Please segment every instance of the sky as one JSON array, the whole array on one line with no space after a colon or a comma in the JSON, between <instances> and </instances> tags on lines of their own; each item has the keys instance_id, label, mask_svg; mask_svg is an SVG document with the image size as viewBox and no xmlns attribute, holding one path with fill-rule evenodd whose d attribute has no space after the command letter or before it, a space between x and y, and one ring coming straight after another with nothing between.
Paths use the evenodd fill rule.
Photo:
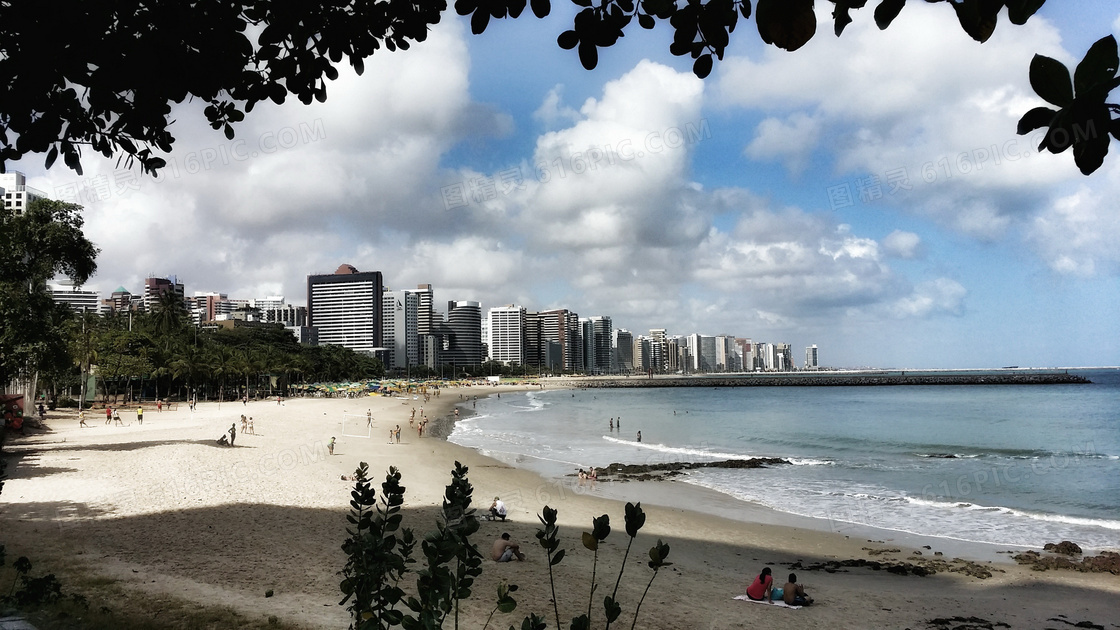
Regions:
<instances>
[{"instance_id":1,"label":"sky","mask_svg":"<svg viewBox=\"0 0 1120 630\"><path fill-rule=\"evenodd\" d=\"M726 334L793 346L798 364L805 346L817 344L822 365L925 368L1120 365L1120 156L1115 151L1090 178L1078 173L1071 154L1038 154L1036 138L1014 134L1018 117L1041 102L1029 87L1028 68L1036 52L1074 66L1096 39L1120 32L1120 11L1112 1L1051 2L1021 28L1002 18L992 38L982 46L965 36L947 3L909 3L886 32L875 27L871 8L858 11L840 39L833 35L828 2L818 2L818 35L793 54L761 44L753 19L739 24L725 58L705 81L692 76L690 60L669 55L670 29L632 29L588 71L555 38L571 24L572 6L555 2L550 18L492 22L484 35L473 36L466 21L448 12L426 41L408 51L373 55L361 77L343 68L323 104L261 104L238 125L234 141L209 128L197 103L174 108L174 151L158 181L87 152L81 177L60 163L45 172L41 155L7 165L53 197L83 203L87 236L101 249L98 272L85 287L107 294L119 286L139 293L147 276L176 276L188 291L220 292L241 300L281 294L292 304L306 304L306 276L350 264L362 271L380 270L392 290L432 283L437 301L478 300L486 308L514 303L532 310L567 307L583 316L604 315L637 335L662 327L672 334Z\"/></svg>"}]
</instances>

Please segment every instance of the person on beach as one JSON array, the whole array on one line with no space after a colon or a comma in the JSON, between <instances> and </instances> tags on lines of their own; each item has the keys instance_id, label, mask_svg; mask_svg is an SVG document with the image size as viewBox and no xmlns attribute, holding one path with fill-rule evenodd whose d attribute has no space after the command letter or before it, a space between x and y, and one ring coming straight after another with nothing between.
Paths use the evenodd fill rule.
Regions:
<instances>
[{"instance_id":1,"label":"person on beach","mask_svg":"<svg viewBox=\"0 0 1120 630\"><path fill-rule=\"evenodd\" d=\"M86 411L83 410L79 411L78 415L80 422L80 427L88 427L88 425L85 420L85 412Z\"/></svg>"},{"instance_id":2,"label":"person on beach","mask_svg":"<svg viewBox=\"0 0 1120 630\"><path fill-rule=\"evenodd\" d=\"M515 558L519 561L525 560L525 555L520 552L518 544L511 542L509 533L505 532L493 543L491 556L494 561L499 562L508 562Z\"/></svg>"},{"instance_id":3,"label":"person on beach","mask_svg":"<svg viewBox=\"0 0 1120 630\"><path fill-rule=\"evenodd\" d=\"M399 444L400 442L400 437L401 429L399 423L395 428L394 434L396 443Z\"/></svg>"},{"instance_id":4,"label":"person on beach","mask_svg":"<svg viewBox=\"0 0 1120 630\"><path fill-rule=\"evenodd\" d=\"M367 428L371 428L372 426L372 414L371 409L367 409Z\"/></svg>"},{"instance_id":5,"label":"person on beach","mask_svg":"<svg viewBox=\"0 0 1120 630\"><path fill-rule=\"evenodd\" d=\"M247 430L247 426L248 422L247 418L245 414L242 414L240 418L241 419L242 433L245 433Z\"/></svg>"},{"instance_id":6,"label":"person on beach","mask_svg":"<svg viewBox=\"0 0 1120 630\"><path fill-rule=\"evenodd\" d=\"M496 519L506 520L507 513L507 509L505 505L498 496L495 496L492 504L489 509L491 520Z\"/></svg>"},{"instance_id":7,"label":"person on beach","mask_svg":"<svg viewBox=\"0 0 1120 630\"><path fill-rule=\"evenodd\" d=\"M254 424L253 419L251 416L248 421L248 433L256 435L255 434Z\"/></svg>"},{"instance_id":8,"label":"person on beach","mask_svg":"<svg viewBox=\"0 0 1120 630\"><path fill-rule=\"evenodd\" d=\"M641 431L638 431L637 434L637 441L639 444L642 440L642 438Z\"/></svg>"},{"instance_id":9,"label":"person on beach","mask_svg":"<svg viewBox=\"0 0 1120 630\"><path fill-rule=\"evenodd\" d=\"M783 600L787 605L796 606L807 606L813 603L813 599L807 595L803 585L797 583L797 578L794 573L790 573L788 577L788 582L783 586L782 593Z\"/></svg>"},{"instance_id":10,"label":"person on beach","mask_svg":"<svg viewBox=\"0 0 1120 630\"><path fill-rule=\"evenodd\" d=\"M746 594L751 600L772 602L772 596L773 580L770 567L765 567L750 585L746 588Z\"/></svg>"},{"instance_id":11,"label":"person on beach","mask_svg":"<svg viewBox=\"0 0 1120 630\"><path fill-rule=\"evenodd\" d=\"M327 445L328 451L330 455L334 455L334 451L336 439L333 435L329 441Z\"/></svg>"},{"instance_id":12,"label":"person on beach","mask_svg":"<svg viewBox=\"0 0 1120 630\"><path fill-rule=\"evenodd\" d=\"M139 425L142 425L143 421L143 410L142 406L138 406L136 411L137 417L137 421Z\"/></svg>"},{"instance_id":13,"label":"person on beach","mask_svg":"<svg viewBox=\"0 0 1120 630\"><path fill-rule=\"evenodd\" d=\"M228 432L230 436L229 442L231 447L234 446L236 435L236 424L231 422L231 426Z\"/></svg>"},{"instance_id":14,"label":"person on beach","mask_svg":"<svg viewBox=\"0 0 1120 630\"><path fill-rule=\"evenodd\" d=\"M157 399L156 404L157 409L157 413L161 413L163 404L161 399Z\"/></svg>"},{"instance_id":15,"label":"person on beach","mask_svg":"<svg viewBox=\"0 0 1120 630\"><path fill-rule=\"evenodd\" d=\"M112 421L117 425L124 426L121 418L120 417L119 410L113 410L112 415Z\"/></svg>"},{"instance_id":16,"label":"person on beach","mask_svg":"<svg viewBox=\"0 0 1120 630\"><path fill-rule=\"evenodd\" d=\"M106 425L112 424L112 411L111 407L107 405L105 409L106 417Z\"/></svg>"},{"instance_id":17,"label":"person on beach","mask_svg":"<svg viewBox=\"0 0 1120 630\"><path fill-rule=\"evenodd\" d=\"M395 431L391 426L388 430L388 441L389 445L394 443L394 435Z\"/></svg>"},{"instance_id":18,"label":"person on beach","mask_svg":"<svg viewBox=\"0 0 1120 630\"><path fill-rule=\"evenodd\" d=\"M614 429L614 419L612 416L609 423L609 429L612 433Z\"/></svg>"}]
</instances>

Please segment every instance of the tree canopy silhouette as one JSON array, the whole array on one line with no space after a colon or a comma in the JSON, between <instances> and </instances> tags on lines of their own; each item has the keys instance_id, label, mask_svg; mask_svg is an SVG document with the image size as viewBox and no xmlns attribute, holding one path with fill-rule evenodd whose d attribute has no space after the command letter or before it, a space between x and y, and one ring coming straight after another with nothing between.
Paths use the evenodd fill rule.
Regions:
<instances>
[{"instance_id":1,"label":"tree canopy silhouette","mask_svg":"<svg viewBox=\"0 0 1120 630\"><path fill-rule=\"evenodd\" d=\"M208 124L232 139L235 125L262 100L283 103L290 94L305 103L327 99L326 81L335 79L343 59L361 75L365 60L380 50L405 50L422 41L448 8L444 0L309 0L289 3L266 0L185 0L159 3L142 0L43 0L35 3L0 0L0 168L29 154L44 154L48 169L61 154L66 165L80 174L82 146L153 173L166 164L154 151L169 153L175 140L169 130L172 104L190 100L204 101ZM704 79L723 56L739 21L753 18L762 41L789 51L797 50L817 33L814 0L571 0L579 9L570 28L559 33L558 46L575 50L584 68L595 69L600 49L615 45L634 21L644 30L666 22L674 33L671 54L693 58L693 73ZM1111 35L1095 43L1072 74L1058 61L1037 55L1030 67L1030 83L1039 96L1059 109L1034 108L1021 117L1019 134L1045 127L1049 130L1038 148L1060 153L1071 147L1078 167L1087 176L1102 165L1112 135L1120 140L1120 106L1106 101L1117 85L1117 41ZM949 5L964 31L979 43L989 39L1003 14L1012 24L1023 25L1046 0L924 0ZM483 33L492 19L519 18L528 6L538 19L551 14L551 0L456 0L454 11L469 18L474 34ZM833 6L833 31L838 37L852 21L851 12L865 7L868 0L828 0ZM873 11L878 28L886 29L905 7L907 0L879 0Z\"/></svg>"}]
</instances>

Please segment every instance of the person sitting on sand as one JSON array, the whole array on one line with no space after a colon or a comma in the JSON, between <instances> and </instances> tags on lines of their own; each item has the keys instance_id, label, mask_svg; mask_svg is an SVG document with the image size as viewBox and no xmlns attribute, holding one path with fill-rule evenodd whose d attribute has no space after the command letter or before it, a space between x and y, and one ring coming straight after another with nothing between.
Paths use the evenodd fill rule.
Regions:
<instances>
[{"instance_id":1,"label":"person sitting on sand","mask_svg":"<svg viewBox=\"0 0 1120 630\"><path fill-rule=\"evenodd\" d=\"M746 594L751 600L772 602L772 594L773 580L770 567L765 567L746 590Z\"/></svg>"},{"instance_id":2,"label":"person sitting on sand","mask_svg":"<svg viewBox=\"0 0 1120 630\"><path fill-rule=\"evenodd\" d=\"M506 521L507 509L505 505L498 496L495 496L492 504L489 509L491 519L499 518L503 521Z\"/></svg>"},{"instance_id":3,"label":"person sitting on sand","mask_svg":"<svg viewBox=\"0 0 1120 630\"><path fill-rule=\"evenodd\" d=\"M783 594L783 600L787 605L796 606L807 606L813 603L813 599L807 595L802 584L798 584L795 573L790 573L788 577L788 581L784 586L782 590Z\"/></svg>"},{"instance_id":4,"label":"person sitting on sand","mask_svg":"<svg viewBox=\"0 0 1120 630\"><path fill-rule=\"evenodd\" d=\"M511 542L509 533L502 533L500 538L496 540L493 546L491 555L493 560L497 562L509 562L515 557L519 562L525 560L525 555L520 552L518 544Z\"/></svg>"}]
</instances>

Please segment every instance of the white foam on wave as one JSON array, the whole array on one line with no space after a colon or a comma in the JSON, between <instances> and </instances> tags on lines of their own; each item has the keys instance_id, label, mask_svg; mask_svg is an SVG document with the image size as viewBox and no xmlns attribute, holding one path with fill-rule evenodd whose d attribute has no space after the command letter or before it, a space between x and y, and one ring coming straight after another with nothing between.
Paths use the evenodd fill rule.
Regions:
<instances>
[{"instance_id":1,"label":"white foam on wave","mask_svg":"<svg viewBox=\"0 0 1120 630\"><path fill-rule=\"evenodd\" d=\"M771 457L762 455L717 451L704 448L682 447L675 447L657 443L638 442L634 440L627 440L610 436L601 436L606 441L669 455L683 456L686 460L690 458L702 458L712 460L745 460L762 457ZM833 461L808 458L787 458L791 464L800 466L829 465L834 465Z\"/></svg>"},{"instance_id":2,"label":"white foam on wave","mask_svg":"<svg viewBox=\"0 0 1120 630\"><path fill-rule=\"evenodd\" d=\"M1098 527L1111 530L1120 530L1120 520L1086 518L1065 515L1036 512L1001 506L988 506L959 501L950 502L925 499L914 497L905 497L907 502L918 505L942 509L961 509L984 512L990 512L1009 515L1046 522L1091 527Z\"/></svg>"}]
</instances>

